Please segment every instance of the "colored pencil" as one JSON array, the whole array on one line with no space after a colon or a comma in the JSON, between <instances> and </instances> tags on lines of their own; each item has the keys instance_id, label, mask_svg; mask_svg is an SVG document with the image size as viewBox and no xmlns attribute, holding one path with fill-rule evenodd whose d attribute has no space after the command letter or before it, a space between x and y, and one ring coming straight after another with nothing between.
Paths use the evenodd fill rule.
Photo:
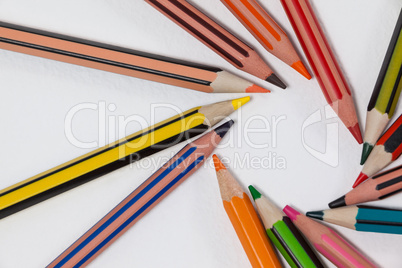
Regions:
<instances>
[{"instance_id":1,"label":"colored pencil","mask_svg":"<svg viewBox=\"0 0 402 268\"><path fill-rule=\"evenodd\" d=\"M402 8L401 11L382 66L376 83L367 109L366 128L364 138L364 143L361 161L361 166L365 163L375 144L389 122L395 111L395 108L398 102L402 87Z\"/></svg>"},{"instance_id":2,"label":"colored pencil","mask_svg":"<svg viewBox=\"0 0 402 268\"><path fill-rule=\"evenodd\" d=\"M275 75L271 69L255 51L241 40L226 30L205 14L186 1L182 0L145 0L147 2L200 41L237 68L282 88L285 89L286 85Z\"/></svg>"},{"instance_id":3,"label":"colored pencil","mask_svg":"<svg viewBox=\"0 0 402 268\"><path fill-rule=\"evenodd\" d=\"M402 191L402 165L395 168L374 176L367 180L363 183L353 189L345 195L328 204L330 208L335 208L339 207L346 206L368 202L378 200L384 199L398 193Z\"/></svg>"},{"instance_id":4,"label":"colored pencil","mask_svg":"<svg viewBox=\"0 0 402 268\"><path fill-rule=\"evenodd\" d=\"M282 267L272 246L269 241L262 224L249 198L237 181L236 181L216 155L214 155L213 159L216 171L219 186L224 208L250 261L251 265L255 268L259 267L263 268L268 267Z\"/></svg>"},{"instance_id":5,"label":"colored pencil","mask_svg":"<svg viewBox=\"0 0 402 268\"><path fill-rule=\"evenodd\" d=\"M310 246L289 218L275 205L257 191L253 186L249 186L250 192L255 202L258 211L269 237L274 244L292 268L315 267L324 267Z\"/></svg>"},{"instance_id":6,"label":"colored pencil","mask_svg":"<svg viewBox=\"0 0 402 268\"><path fill-rule=\"evenodd\" d=\"M68 162L0 191L0 219L24 209L83 184L122 167L193 137L204 132L244 104L249 101L249 97L245 97L240 99L222 102L191 109L181 114L177 115L155 125L143 130Z\"/></svg>"},{"instance_id":7,"label":"colored pencil","mask_svg":"<svg viewBox=\"0 0 402 268\"><path fill-rule=\"evenodd\" d=\"M174 59L133 50L63 35L20 26L2 22L0 22L0 48L13 51L92 68L115 73L172 85L209 93L238 93L251 92L265 93L269 91L237 76L217 68L195 64Z\"/></svg>"},{"instance_id":8,"label":"colored pencil","mask_svg":"<svg viewBox=\"0 0 402 268\"><path fill-rule=\"evenodd\" d=\"M297 227L317 250L336 266L339 267L346 267L350 268L354 267L359 268L372 268L377 266L373 264L356 249L341 237L332 229L317 222L301 214L290 206L285 206L284 211Z\"/></svg>"},{"instance_id":9,"label":"colored pencil","mask_svg":"<svg viewBox=\"0 0 402 268\"><path fill-rule=\"evenodd\" d=\"M311 79L311 77L285 32L280 27L261 6L257 1L253 0L220 0L259 42L266 50L290 66L309 80Z\"/></svg>"},{"instance_id":10,"label":"colored pencil","mask_svg":"<svg viewBox=\"0 0 402 268\"><path fill-rule=\"evenodd\" d=\"M82 267L87 265L100 254L118 238L138 221L164 198L199 168L212 152L233 124L232 120L211 131L195 141L188 144L142 184L72 245L51 263L47 268L66 267Z\"/></svg>"},{"instance_id":11,"label":"colored pencil","mask_svg":"<svg viewBox=\"0 0 402 268\"><path fill-rule=\"evenodd\" d=\"M398 158L402 153L402 113L399 117L391 126L380 138L376 144L363 167L362 171L359 175L353 186L354 188L364 181L369 177L374 175L390 164Z\"/></svg>"},{"instance_id":12,"label":"colored pencil","mask_svg":"<svg viewBox=\"0 0 402 268\"><path fill-rule=\"evenodd\" d=\"M359 144L363 142L353 100L351 91L346 81L322 30L308 0L281 0L283 6L310 64L327 101L337 114L344 124L349 130Z\"/></svg>"},{"instance_id":13,"label":"colored pencil","mask_svg":"<svg viewBox=\"0 0 402 268\"><path fill-rule=\"evenodd\" d=\"M349 206L340 208L332 209L321 211L315 211L307 212L306 216L313 218L338 225L358 231L383 233L398 234L402 234L402 211L378 207L358 206Z\"/></svg>"}]
</instances>

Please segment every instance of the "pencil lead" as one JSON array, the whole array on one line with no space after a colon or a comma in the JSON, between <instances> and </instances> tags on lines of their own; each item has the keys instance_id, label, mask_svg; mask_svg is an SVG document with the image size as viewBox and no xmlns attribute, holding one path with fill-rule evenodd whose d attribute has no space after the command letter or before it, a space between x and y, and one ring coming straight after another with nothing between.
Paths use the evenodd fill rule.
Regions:
<instances>
[{"instance_id":1,"label":"pencil lead","mask_svg":"<svg viewBox=\"0 0 402 268\"><path fill-rule=\"evenodd\" d=\"M214 130L216 133L217 134L222 138L224 137L234 123L234 122L235 121L231 120L227 122L214 129Z\"/></svg>"},{"instance_id":2,"label":"pencil lead","mask_svg":"<svg viewBox=\"0 0 402 268\"><path fill-rule=\"evenodd\" d=\"M371 152L374 147L374 146L366 142L363 145L363 149L361 158L360 165L363 165L366 161Z\"/></svg>"},{"instance_id":3,"label":"pencil lead","mask_svg":"<svg viewBox=\"0 0 402 268\"><path fill-rule=\"evenodd\" d=\"M362 135L361 134L360 127L358 123L357 123L352 127L348 127L349 130L358 143L361 144L363 143Z\"/></svg>"},{"instance_id":4,"label":"pencil lead","mask_svg":"<svg viewBox=\"0 0 402 268\"><path fill-rule=\"evenodd\" d=\"M368 179L368 176L362 172L361 172L355 182L353 186L354 189L356 187L367 179Z\"/></svg>"},{"instance_id":5,"label":"pencil lead","mask_svg":"<svg viewBox=\"0 0 402 268\"><path fill-rule=\"evenodd\" d=\"M221 170L226 170L226 167L224 165L217 156L215 153L213 156L213 161L215 168L216 172L220 171Z\"/></svg>"},{"instance_id":6,"label":"pencil lead","mask_svg":"<svg viewBox=\"0 0 402 268\"><path fill-rule=\"evenodd\" d=\"M239 109L239 108L245 104L250 101L250 97L248 96L246 97L240 98L232 100L232 104L235 110Z\"/></svg>"},{"instance_id":7,"label":"pencil lead","mask_svg":"<svg viewBox=\"0 0 402 268\"><path fill-rule=\"evenodd\" d=\"M305 66L302 62L303 61L298 61L294 63L290 66L305 77L306 77L309 81L312 77Z\"/></svg>"},{"instance_id":8,"label":"pencil lead","mask_svg":"<svg viewBox=\"0 0 402 268\"><path fill-rule=\"evenodd\" d=\"M319 220L323 220L324 214L324 212L322 211L309 211L311 212L307 212L306 215L307 216L311 218L317 219Z\"/></svg>"},{"instance_id":9,"label":"pencil lead","mask_svg":"<svg viewBox=\"0 0 402 268\"><path fill-rule=\"evenodd\" d=\"M273 72L267 79L266 77L266 81L271 83L283 89L286 89L287 87Z\"/></svg>"},{"instance_id":10,"label":"pencil lead","mask_svg":"<svg viewBox=\"0 0 402 268\"><path fill-rule=\"evenodd\" d=\"M246 93L270 93L271 91L269 90L254 84L253 85L249 87L246 89Z\"/></svg>"},{"instance_id":11,"label":"pencil lead","mask_svg":"<svg viewBox=\"0 0 402 268\"><path fill-rule=\"evenodd\" d=\"M345 195L329 203L329 206L332 210L332 208L336 208L346 206L345 197Z\"/></svg>"},{"instance_id":12,"label":"pencil lead","mask_svg":"<svg viewBox=\"0 0 402 268\"><path fill-rule=\"evenodd\" d=\"M262 195L260 195L262 194L251 185L249 186L248 187L250 192L254 200L261 198Z\"/></svg>"},{"instance_id":13,"label":"pencil lead","mask_svg":"<svg viewBox=\"0 0 402 268\"><path fill-rule=\"evenodd\" d=\"M300 215L300 212L299 212L293 208L287 205L283 210L283 211L292 221L296 220L298 215Z\"/></svg>"}]
</instances>

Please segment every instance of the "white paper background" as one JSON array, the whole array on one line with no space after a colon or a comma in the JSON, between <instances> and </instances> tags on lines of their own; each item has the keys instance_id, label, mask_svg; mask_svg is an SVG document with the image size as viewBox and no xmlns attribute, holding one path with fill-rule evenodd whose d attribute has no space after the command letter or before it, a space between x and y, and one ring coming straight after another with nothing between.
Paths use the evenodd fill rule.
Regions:
<instances>
[{"instance_id":1,"label":"white paper background","mask_svg":"<svg viewBox=\"0 0 402 268\"><path fill-rule=\"evenodd\" d=\"M0 0L0 20L30 27L51 31L220 67L274 90L272 94L254 95L251 102L231 116L237 123L226 141L235 140L226 148L217 149L216 153L230 161L229 168L244 187L252 184L281 206L290 204L303 211L327 208L327 203L347 192L361 169L359 164L361 148L338 119L329 119L313 125L305 130L305 143L321 152L326 150L340 162L333 167L324 163L309 153L302 143L302 125L309 116L320 110L324 111L326 103L316 80L308 81L263 49L218 0L191 0L259 51L289 87L285 92L237 70L144 2L139 0L57 0ZM1 172L0 189L4 188L92 150L75 147L66 137L64 122L69 110L81 103L114 104L117 110L105 112L109 119L136 115L151 123L151 104L173 104L182 110L197 106L244 96L240 94L207 94L2 50L0 50L0 70L1 92L0 118L2 147L0 153ZM88 266L90 267L250 267L249 263L222 205L214 170L209 159L208 166L198 171ZM49 263L134 189L153 173L153 168L134 167L126 167L0 221L0 267L43 267ZM402 4L401 0L333 0L321 1L313 0L312 4L355 96L356 106L363 127L367 105L393 31ZM332 226L381 267L402 267L401 251L402 236L356 232L345 228ZM113 132L117 125L110 121L106 122L106 130L97 130L106 121L98 119L97 111L86 110L76 114L72 126L75 136L84 142L99 141L98 137ZM300 47L279 1L263 0L262 4L286 31L299 51ZM262 168L260 164L244 167L235 162L237 156L243 157L247 154L256 161L270 155L286 161L286 169ZM140 162L144 165L170 156L181 148L182 144ZM326 125L339 126L339 137L326 146ZM375 204L401 209L402 195ZM158 108L154 120L159 121L175 114L174 109ZM132 122L117 136L122 137L141 129L141 124ZM272 125L274 118L287 118L279 123L276 131L267 132L263 118ZM243 135L245 127L264 129L247 135ZM246 138L256 144L269 144L268 148L257 149ZM402 110L399 104L396 114L400 114Z\"/></svg>"}]
</instances>

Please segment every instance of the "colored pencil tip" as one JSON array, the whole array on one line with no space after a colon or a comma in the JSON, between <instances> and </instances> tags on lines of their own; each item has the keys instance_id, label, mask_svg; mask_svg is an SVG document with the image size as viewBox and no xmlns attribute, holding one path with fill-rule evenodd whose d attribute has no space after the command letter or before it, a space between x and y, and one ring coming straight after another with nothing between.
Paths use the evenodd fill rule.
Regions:
<instances>
[{"instance_id":1,"label":"colored pencil tip","mask_svg":"<svg viewBox=\"0 0 402 268\"><path fill-rule=\"evenodd\" d=\"M357 123L352 127L350 127L348 128L351 133L360 145L361 144L363 143L362 135L361 134L360 127L358 123Z\"/></svg>"},{"instance_id":2,"label":"colored pencil tip","mask_svg":"<svg viewBox=\"0 0 402 268\"><path fill-rule=\"evenodd\" d=\"M229 121L214 129L214 130L218 136L219 135L222 139L225 135L229 130L234 123L234 122L235 121L231 120Z\"/></svg>"},{"instance_id":3,"label":"colored pencil tip","mask_svg":"<svg viewBox=\"0 0 402 268\"><path fill-rule=\"evenodd\" d=\"M360 165L363 165L366 161L371 152L374 147L374 146L366 142L363 145L363 149L361 158Z\"/></svg>"},{"instance_id":4,"label":"colored pencil tip","mask_svg":"<svg viewBox=\"0 0 402 268\"><path fill-rule=\"evenodd\" d=\"M305 66L301 61L298 61L294 63L290 66L305 77L306 77L309 81L312 77Z\"/></svg>"},{"instance_id":5,"label":"colored pencil tip","mask_svg":"<svg viewBox=\"0 0 402 268\"><path fill-rule=\"evenodd\" d=\"M221 170L226 170L226 168L217 156L215 153L213 156L213 160L216 172L220 171Z\"/></svg>"},{"instance_id":6,"label":"colored pencil tip","mask_svg":"<svg viewBox=\"0 0 402 268\"><path fill-rule=\"evenodd\" d=\"M273 72L267 79L266 77L266 81L275 85L283 89L286 89L287 87Z\"/></svg>"},{"instance_id":7,"label":"colored pencil tip","mask_svg":"<svg viewBox=\"0 0 402 268\"><path fill-rule=\"evenodd\" d=\"M245 104L250 101L250 97L248 96L246 97L245 97L237 99L232 100L232 104L235 111L236 110L238 109Z\"/></svg>"},{"instance_id":8,"label":"colored pencil tip","mask_svg":"<svg viewBox=\"0 0 402 268\"><path fill-rule=\"evenodd\" d=\"M291 207L287 205L283 210L283 211L292 221L296 220L298 215L300 215L300 213L298 211Z\"/></svg>"},{"instance_id":9,"label":"colored pencil tip","mask_svg":"<svg viewBox=\"0 0 402 268\"><path fill-rule=\"evenodd\" d=\"M323 220L324 214L324 212L322 211L310 211L312 212L307 212L306 215L307 216L311 218L314 218L319 220Z\"/></svg>"},{"instance_id":10,"label":"colored pencil tip","mask_svg":"<svg viewBox=\"0 0 402 268\"><path fill-rule=\"evenodd\" d=\"M367 179L368 179L368 176L365 174L361 172L355 182L353 186L354 189L356 187Z\"/></svg>"},{"instance_id":11,"label":"colored pencil tip","mask_svg":"<svg viewBox=\"0 0 402 268\"><path fill-rule=\"evenodd\" d=\"M254 84L252 85L246 89L246 93L270 93L271 91L269 90Z\"/></svg>"},{"instance_id":12,"label":"colored pencil tip","mask_svg":"<svg viewBox=\"0 0 402 268\"><path fill-rule=\"evenodd\" d=\"M336 208L346 206L345 197L346 196L343 196L329 203L329 207L332 208Z\"/></svg>"},{"instance_id":13,"label":"colored pencil tip","mask_svg":"<svg viewBox=\"0 0 402 268\"><path fill-rule=\"evenodd\" d=\"M249 186L248 187L250 192L254 200L261 198L261 196L262 196L260 192L259 192L251 185Z\"/></svg>"}]
</instances>

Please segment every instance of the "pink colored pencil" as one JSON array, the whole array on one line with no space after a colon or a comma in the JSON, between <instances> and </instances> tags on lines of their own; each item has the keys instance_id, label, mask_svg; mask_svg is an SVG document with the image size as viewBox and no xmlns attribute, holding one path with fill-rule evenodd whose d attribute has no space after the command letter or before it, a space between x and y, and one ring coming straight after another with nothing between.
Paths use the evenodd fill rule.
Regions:
<instances>
[{"instance_id":1,"label":"pink colored pencil","mask_svg":"<svg viewBox=\"0 0 402 268\"><path fill-rule=\"evenodd\" d=\"M344 124L349 130L360 145L363 142L352 96L348 85L325 37L310 5L308 0L281 0L282 4L312 68L324 95L327 101L337 114Z\"/></svg>"},{"instance_id":2,"label":"pink colored pencil","mask_svg":"<svg viewBox=\"0 0 402 268\"><path fill-rule=\"evenodd\" d=\"M165 197L200 167L201 167L205 159L209 157L212 152L232 125L234 121L229 121L186 146L125 199L80 238L50 264L47 266L48 268L65 267L83 267L87 265L100 254L126 231L130 228Z\"/></svg>"},{"instance_id":3,"label":"pink colored pencil","mask_svg":"<svg viewBox=\"0 0 402 268\"><path fill-rule=\"evenodd\" d=\"M357 250L341 237L333 230L301 214L290 206L286 206L283 210L285 213L316 249L335 265L338 267L353 268L353 267L360 268L372 268L376 266L372 263Z\"/></svg>"}]
</instances>

